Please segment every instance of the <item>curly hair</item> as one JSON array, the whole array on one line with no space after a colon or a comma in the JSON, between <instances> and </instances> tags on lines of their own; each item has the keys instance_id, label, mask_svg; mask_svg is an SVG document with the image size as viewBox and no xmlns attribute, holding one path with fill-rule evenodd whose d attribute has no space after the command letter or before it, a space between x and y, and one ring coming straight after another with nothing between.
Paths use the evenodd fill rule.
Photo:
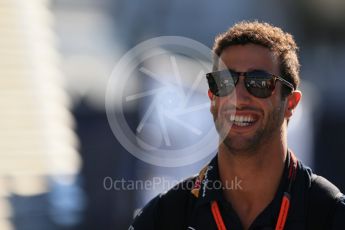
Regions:
<instances>
[{"instance_id":1,"label":"curly hair","mask_svg":"<svg viewBox=\"0 0 345 230\"><path fill-rule=\"evenodd\" d=\"M299 72L300 66L297 54L298 48L291 34L285 32L281 29L267 23L242 21L236 24L227 31L217 36L213 48L214 57L213 62L213 69L218 70L218 60L223 50L228 47L234 45L244 45L250 43L260 45L267 48L276 54L280 63L280 75L286 80L292 83L295 89L296 89L300 81ZM291 90L285 89L283 92L283 96L289 94Z\"/></svg>"}]
</instances>

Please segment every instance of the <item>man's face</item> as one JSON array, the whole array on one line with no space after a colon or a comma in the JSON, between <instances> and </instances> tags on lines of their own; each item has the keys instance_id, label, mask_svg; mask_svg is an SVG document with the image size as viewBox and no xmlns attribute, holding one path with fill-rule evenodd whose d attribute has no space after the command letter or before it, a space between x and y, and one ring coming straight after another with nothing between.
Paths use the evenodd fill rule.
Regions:
<instances>
[{"instance_id":1,"label":"man's face","mask_svg":"<svg viewBox=\"0 0 345 230\"><path fill-rule=\"evenodd\" d=\"M235 90L230 95L223 97L218 97L211 95L212 102L211 111L213 115L217 129L225 145L233 152L254 152L262 145L268 144L276 138L280 138L284 120L285 103L281 98L281 84L278 80L275 90L269 98L258 98L250 94L245 87L243 80L243 76L241 76ZM279 62L277 57L268 49L262 46L253 44L247 44L245 45L237 45L228 47L222 52L220 57L222 61L218 69L220 70L228 68L237 72L247 72L255 70L262 70L279 76Z\"/></svg>"}]
</instances>

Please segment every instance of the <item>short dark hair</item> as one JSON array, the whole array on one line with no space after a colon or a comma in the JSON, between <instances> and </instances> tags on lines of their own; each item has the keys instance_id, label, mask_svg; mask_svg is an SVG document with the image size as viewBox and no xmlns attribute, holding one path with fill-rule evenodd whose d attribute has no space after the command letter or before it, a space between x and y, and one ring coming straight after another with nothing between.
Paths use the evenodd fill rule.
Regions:
<instances>
[{"instance_id":1,"label":"short dark hair","mask_svg":"<svg viewBox=\"0 0 345 230\"><path fill-rule=\"evenodd\" d=\"M214 71L218 69L218 60L223 50L228 47L234 45L244 45L250 43L260 45L269 49L277 55L280 63L280 73L281 77L293 84L294 88L296 89L300 82L299 72L300 66L297 54L298 48L291 34L285 32L281 29L267 23L263 23L256 21L251 22L247 21L243 21L238 23L237 23L225 32L220 34L216 37L213 49L214 56L213 63L213 69ZM289 88L285 87L282 94L287 96L290 92Z\"/></svg>"}]
</instances>

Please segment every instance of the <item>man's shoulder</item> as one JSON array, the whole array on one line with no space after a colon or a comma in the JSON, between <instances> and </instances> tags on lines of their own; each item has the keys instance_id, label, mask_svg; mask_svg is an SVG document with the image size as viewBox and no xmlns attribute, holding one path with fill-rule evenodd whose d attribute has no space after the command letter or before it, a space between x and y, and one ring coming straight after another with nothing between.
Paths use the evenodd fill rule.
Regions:
<instances>
[{"instance_id":1,"label":"man's shoulder","mask_svg":"<svg viewBox=\"0 0 345 230\"><path fill-rule=\"evenodd\" d=\"M308 213L308 225L313 227L311 229L318 226L323 226L329 229L345 229L345 197L338 187L331 182L327 179L322 176L313 173L309 168L308 172L310 177Z\"/></svg>"},{"instance_id":2,"label":"man's shoulder","mask_svg":"<svg viewBox=\"0 0 345 230\"><path fill-rule=\"evenodd\" d=\"M192 207L195 200L193 195L191 192L194 187L196 176L188 178L174 186L174 187L165 192L158 195L149 202L142 210L138 211L133 223L131 227L134 229L160 229L163 223L172 223L170 227L175 226L173 229L179 228L185 225L184 220L188 215L188 210Z\"/></svg>"},{"instance_id":3,"label":"man's shoulder","mask_svg":"<svg viewBox=\"0 0 345 230\"><path fill-rule=\"evenodd\" d=\"M329 229L345 229L345 198L344 194L340 191L338 187L325 178L324 177L313 174L312 181L312 187L315 190L311 192L314 193L318 192L320 194L313 197L313 203L318 203L318 210L322 210L319 215L315 215L314 219L318 219L321 220L327 218L326 225L327 228L327 222L332 226L328 226Z\"/></svg>"},{"instance_id":4,"label":"man's shoulder","mask_svg":"<svg viewBox=\"0 0 345 230\"><path fill-rule=\"evenodd\" d=\"M308 195L310 200L314 203L320 203L328 201L329 202L335 201L335 202L343 200L344 195L343 194L338 187L326 178L313 172L311 168L300 163L300 166L303 172L304 182L304 184L307 188Z\"/></svg>"},{"instance_id":5,"label":"man's shoulder","mask_svg":"<svg viewBox=\"0 0 345 230\"><path fill-rule=\"evenodd\" d=\"M188 178L177 184L173 187L167 191L158 195L156 198L159 202L159 207L160 209L164 209L168 208L171 211L175 209L177 209L177 210L181 207L185 207L189 204L188 203L193 196L191 192L193 189L195 185L196 176L193 176Z\"/></svg>"}]
</instances>

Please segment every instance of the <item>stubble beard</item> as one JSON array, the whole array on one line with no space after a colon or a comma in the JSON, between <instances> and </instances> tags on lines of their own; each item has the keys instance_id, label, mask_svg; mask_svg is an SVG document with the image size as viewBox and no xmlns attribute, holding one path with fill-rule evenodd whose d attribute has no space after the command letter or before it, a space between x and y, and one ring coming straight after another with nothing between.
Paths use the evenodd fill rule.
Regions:
<instances>
[{"instance_id":1,"label":"stubble beard","mask_svg":"<svg viewBox=\"0 0 345 230\"><path fill-rule=\"evenodd\" d=\"M220 120L214 117L215 125L220 137L220 143L223 143L230 153L238 155L239 154L255 155L264 145L269 145L272 139L276 135L281 135L281 129L284 118L283 112L284 112L282 104L267 116L266 123L261 125L253 135L246 137L231 136L229 133L231 128L225 118L220 119Z\"/></svg>"}]
</instances>

